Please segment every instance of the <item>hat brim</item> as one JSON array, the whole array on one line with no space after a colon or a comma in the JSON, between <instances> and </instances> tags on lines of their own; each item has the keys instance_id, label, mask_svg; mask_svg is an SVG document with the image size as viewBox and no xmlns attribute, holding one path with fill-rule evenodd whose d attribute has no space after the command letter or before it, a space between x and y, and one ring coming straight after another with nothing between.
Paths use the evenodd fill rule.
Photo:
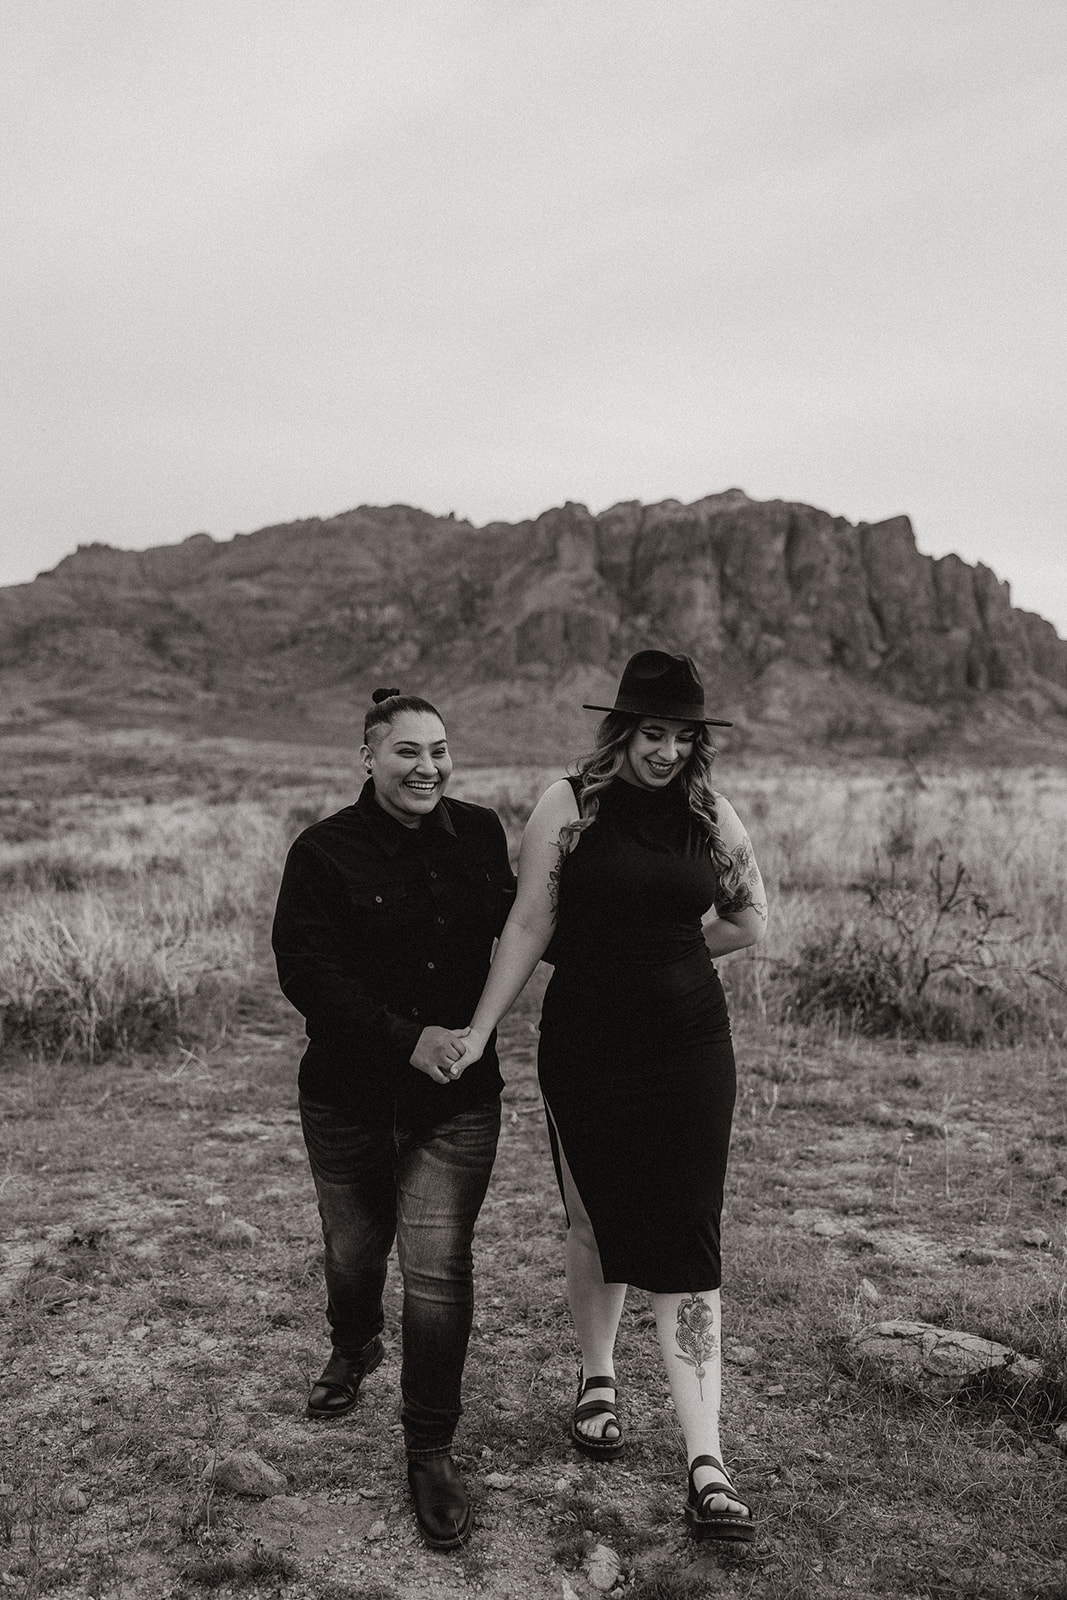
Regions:
<instances>
[{"instance_id":1,"label":"hat brim","mask_svg":"<svg viewBox=\"0 0 1067 1600\"><path fill-rule=\"evenodd\" d=\"M650 708L646 710L639 710L616 706L610 707L583 703L583 709L587 709L608 712L618 712L624 715L643 717L659 716L667 720L674 720L688 722L697 722L707 725L721 727L734 727L732 722L699 715L666 712L659 708Z\"/></svg>"}]
</instances>

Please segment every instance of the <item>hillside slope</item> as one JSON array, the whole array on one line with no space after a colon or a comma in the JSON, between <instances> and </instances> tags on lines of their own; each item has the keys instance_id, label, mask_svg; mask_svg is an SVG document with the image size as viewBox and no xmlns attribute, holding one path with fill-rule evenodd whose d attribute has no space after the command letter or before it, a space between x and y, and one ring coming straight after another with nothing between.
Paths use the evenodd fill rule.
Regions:
<instances>
[{"instance_id":1,"label":"hillside slope","mask_svg":"<svg viewBox=\"0 0 1067 1600\"><path fill-rule=\"evenodd\" d=\"M0 688L8 721L58 714L131 723L168 722L285 737L349 738L373 686L387 680L432 694L464 711L482 754L509 754L517 741L535 755L559 741L541 727L548 715L563 738L587 738L588 716L570 720L581 699L607 692L627 654L650 643L691 652L701 664L720 710L737 721L741 741L775 730L794 738L882 744L995 726L1061 740L1067 727L1067 646L1047 620L1011 607L1009 589L987 567L920 555L907 517L858 526L803 504L753 501L736 489L691 503L620 503L596 516L571 502L524 523L476 526L403 506L368 507L216 541L206 534L140 553L87 545L29 584L0 590Z\"/></svg>"}]
</instances>

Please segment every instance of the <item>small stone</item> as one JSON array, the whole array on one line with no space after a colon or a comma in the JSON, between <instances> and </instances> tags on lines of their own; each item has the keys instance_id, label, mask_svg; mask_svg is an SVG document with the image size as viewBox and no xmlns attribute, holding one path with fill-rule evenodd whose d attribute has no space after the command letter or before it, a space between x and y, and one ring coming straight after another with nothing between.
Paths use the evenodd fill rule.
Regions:
<instances>
[{"instance_id":1,"label":"small stone","mask_svg":"<svg viewBox=\"0 0 1067 1600\"><path fill-rule=\"evenodd\" d=\"M217 1230L215 1236L218 1243L223 1246L246 1247L254 1245L260 1237L260 1230L250 1223L240 1218L235 1218L221 1224Z\"/></svg>"},{"instance_id":2,"label":"small stone","mask_svg":"<svg viewBox=\"0 0 1067 1600\"><path fill-rule=\"evenodd\" d=\"M47 1368L49 1378L60 1379L65 1375L65 1368L58 1366Z\"/></svg>"},{"instance_id":3,"label":"small stone","mask_svg":"<svg viewBox=\"0 0 1067 1600\"><path fill-rule=\"evenodd\" d=\"M565 1576L561 1579L562 1585L561 1600L580 1600L578 1593L569 1582Z\"/></svg>"},{"instance_id":4,"label":"small stone","mask_svg":"<svg viewBox=\"0 0 1067 1600\"><path fill-rule=\"evenodd\" d=\"M769 1397L780 1397L785 1395L786 1391L785 1386L780 1384L773 1384L766 1387L764 1391L765 1395Z\"/></svg>"},{"instance_id":5,"label":"small stone","mask_svg":"<svg viewBox=\"0 0 1067 1600\"><path fill-rule=\"evenodd\" d=\"M84 1513L88 1508L88 1498L74 1484L65 1484L60 1488L57 1498L57 1502L62 1509L74 1514Z\"/></svg>"},{"instance_id":6,"label":"small stone","mask_svg":"<svg viewBox=\"0 0 1067 1600\"><path fill-rule=\"evenodd\" d=\"M85 1376L90 1370L90 1365L86 1360L82 1360L77 1363L75 1370L75 1374L80 1377Z\"/></svg>"},{"instance_id":7,"label":"small stone","mask_svg":"<svg viewBox=\"0 0 1067 1600\"><path fill-rule=\"evenodd\" d=\"M512 1488L516 1481L514 1476L499 1472L493 1472L486 1475L484 1481L487 1487L495 1490L502 1491Z\"/></svg>"},{"instance_id":8,"label":"small stone","mask_svg":"<svg viewBox=\"0 0 1067 1600\"><path fill-rule=\"evenodd\" d=\"M82 1434L90 1434L94 1432L96 1425L94 1420L90 1417L84 1416L80 1418L79 1427Z\"/></svg>"},{"instance_id":9,"label":"small stone","mask_svg":"<svg viewBox=\"0 0 1067 1600\"><path fill-rule=\"evenodd\" d=\"M754 1363L758 1358L758 1350L754 1347L738 1345L730 1345L725 1348L724 1352L727 1362L740 1366L748 1366Z\"/></svg>"},{"instance_id":10,"label":"small stone","mask_svg":"<svg viewBox=\"0 0 1067 1600\"><path fill-rule=\"evenodd\" d=\"M1055 1437L1060 1447L1063 1451L1067 1452L1067 1421L1058 1425L1053 1431Z\"/></svg>"},{"instance_id":11,"label":"small stone","mask_svg":"<svg viewBox=\"0 0 1067 1600\"><path fill-rule=\"evenodd\" d=\"M131 1340L138 1342L144 1341L150 1333L150 1327L146 1324L138 1324L126 1330L126 1337Z\"/></svg>"},{"instance_id":12,"label":"small stone","mask_svg":"<svg viewBox=\"0 0 1067 1600\"><path fill-rule=\"evenodd\" d=\"M813 1231L816 1235L822 1237L839 1237L844 1231L843 1225L829 1219L815 1223Z\"/></svg>"},{"instance_id":13,"label":"small stone","mask_svg":"<svg viewBox=\"0 0 1067 1600\"><path fill-rule=\"evenodd\" d=\"M1029 1230L1022 1235L1022 1243L1030 1247L1041 1248L1049 1247L1052 1243L1051 1238L1042 1228L1038 1227Z\"/></svg>"},{"instance_id":14,"label":"small stone","mask_svg":"<svg viewBox=\"0 0 1067 1600\"><path fill-rule=\"evenodd\" d=\"M604 1593L612 1588L618 1579L621 1567L619 1556L610 1546L598 1543L583 1562L583 1569L594 1588Z\"/></svg>"},{"instance_id":15,"label":"small stone","mask_svg":"<svg viewBox=\"0 0 1067 1600\"><path fill-rule=\"evenodd\" d=\"M864 1277L860 1279L857 1292L860 1298L871 1304L880 1304L883 1298L881 1293L870 1279Z\"/></svg>"},{"instance_id":16,"label":"small stone","mask_svg":"<svg viewBox=\"0 0 1067 1600\"><path fill-rule=\"evenodd\" d=\"M377 1518L370 1526L367 1531L366 1536L369 1541L378 1541L384 1538L387 1532L387 1525L384 1518Z\"/></svg>"},{"instance_id":17,"label":"small stone","mask_svg":"<svg viewBox=\"0 0 1067 1600\"><path fill-rule=\"evenodd\" d=\"M288 1486L288 1481L284 1474L265 1461L255 1451L238 1451L224 1457L217 1465L214 1476L218 1487L236 1494L251 1497L264 1498L282 1494Z\"/></svg>"},{"instance_id":18,"label":"small stone","mask_svg":"<svg viewBox=\"0 0 1067 1600\"><path fill-rule=\"evenodd\" d=\"M1067 1198L1067 1177L1060 1175L1056 1175L1051 1180L1049 1186L1049 1191L1051 1196L1054 1200L1061 1201Z\"/></svg>"}]
</instances>

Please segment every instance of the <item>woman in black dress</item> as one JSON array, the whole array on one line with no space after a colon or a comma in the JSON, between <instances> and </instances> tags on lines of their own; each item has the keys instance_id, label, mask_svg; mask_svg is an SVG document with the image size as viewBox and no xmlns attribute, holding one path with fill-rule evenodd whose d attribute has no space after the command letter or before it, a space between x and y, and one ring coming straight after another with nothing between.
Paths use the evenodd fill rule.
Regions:
<instances>
[{"instance_id":1,"label":"woman in black dress","mask_svg":"<svg viewBox=\"0 0 1067 1600\"><path fill-rule=\"evenodd\" d=\"M598 728L596 750L579 763L577 777L555 783L543 794L526 827L520 859L518 899L505 928L455 1076L463 1074L544 955L555 969L544 999L538 1065L555 1163L568 1221L566 1264L568 1299L582 1353L579 1393L569 1431L576 1448L598 1459L617 1457L624 1443L615 1405L614 1344L628 1283L649 1291L672 1394L690 1460L687 1523L694 1536L746 1540L753 1535L753 1518L723 1469L719 1432L721 1354L719 1222L735 1092L734 1061L728 1014L713 960L756 943L766 930L766 898L748 837L730 804L709 784L713 751L705 718L703 689L691 659L648 649L628 662L614 707Z\"/></svg>"}]
</instances>

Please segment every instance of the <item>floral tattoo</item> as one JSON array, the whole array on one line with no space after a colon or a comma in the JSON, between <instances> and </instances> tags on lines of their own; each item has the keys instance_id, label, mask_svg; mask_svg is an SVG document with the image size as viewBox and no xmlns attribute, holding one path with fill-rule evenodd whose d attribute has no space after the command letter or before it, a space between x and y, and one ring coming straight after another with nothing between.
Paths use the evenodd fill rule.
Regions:
<instances>
[{"instance_id":1,"label":"floral tattoo","mask_svg":"<svg viewBox=\"0 0 1067 1600\"><path fill-rule=\"evenodd\" d=\"M553 918L558 917L559 902L560 880L562 869L567 853L565 846L560 842L556 861L549 873L548 880L548 888L550 905Z\"/></svg>"},{"instance_id":2,"label":"floral tattoo","mask_svg":"<svg viewBox=\"0 0 1067 1600\"><path fill-rule=\"evenodd\" d=\"M707 1374L705 1362L716 1353L718 1346L715 1312L698 1295L693 1294L679 1304L677 1315L676 1341L683 1353L678 1356L680 1360L693 1367L698 1381L701 1401L703 1400L703 1379Z\"/></svg>"},{"instance_id":3,"label":"floral tattoo","mask_svg":"<svg viewBox=\"0 0 1067 1600\"><path fill-rule=\"evenodd\" d=\"M747 836L730 855L731 867L725 879L721 881L715 904L718 913L735 913L753 907L761 916L765 916L765 908L755 898L760 879L751 844Z\"/></svg>"}]
</instances>

